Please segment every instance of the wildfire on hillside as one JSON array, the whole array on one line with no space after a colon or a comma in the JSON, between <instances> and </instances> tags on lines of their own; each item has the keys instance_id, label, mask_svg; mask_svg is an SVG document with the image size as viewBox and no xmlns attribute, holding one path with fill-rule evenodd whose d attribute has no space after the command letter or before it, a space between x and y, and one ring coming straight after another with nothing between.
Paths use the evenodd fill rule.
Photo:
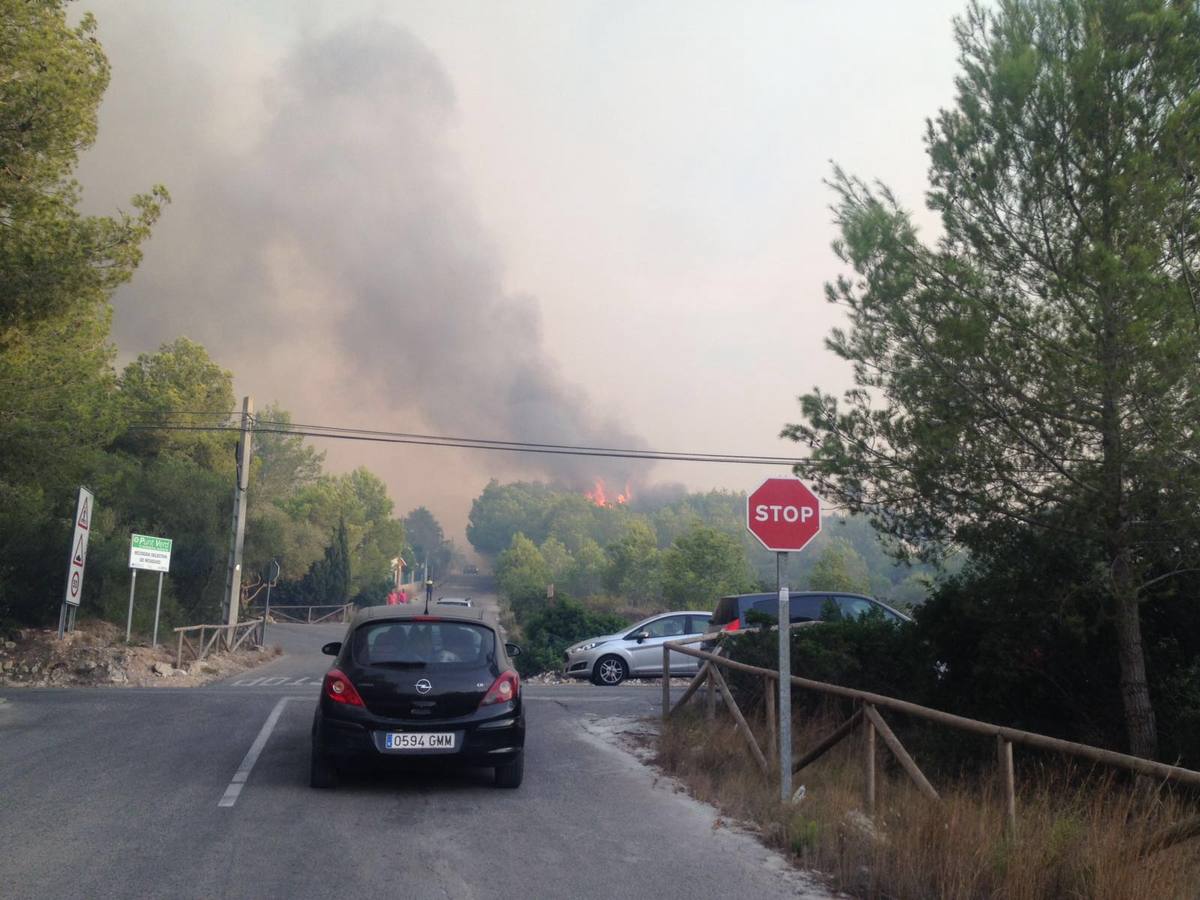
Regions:
<instances>
[{"instance_id":1,"label":"wildfire on hillside","mask_svg":"<svg viewBox=\"0 0 1200 900\"><path fill-rule=\"evenodd\" d=\"M615 497L610 497L604 480L597 478L592 490L585 492L585 496L599 507L610 507L616 505L625 505L632 500L632 489L627 482L624 491L616 494Z\"/></svg>"}]
</instances>

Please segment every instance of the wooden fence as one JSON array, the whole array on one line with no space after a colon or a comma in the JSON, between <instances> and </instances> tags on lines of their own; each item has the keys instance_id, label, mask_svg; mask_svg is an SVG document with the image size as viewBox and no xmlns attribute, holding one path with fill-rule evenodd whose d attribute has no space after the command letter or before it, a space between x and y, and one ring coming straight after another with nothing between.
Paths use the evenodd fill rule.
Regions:
<instances>
[{"instance_id":1,"label":"wooden fence","mask_svg":"<svg viewBox=\"0 0 1200 900\"><path fill-rule=\"evenodd\" d=\"M857 729L861 729L864 778L863 801L865 813L874 815L876 792L876 736L880 737L915 785L931 802L941 803L938 793L881 715L880 709L889 710L995 740L1005 803L1005 826L1014 835L1017 824L1013 745L1019 745L1061 753L1175 784L1200 789L1200 772L1114 751L976 720L879 694L812 680L792 675L792 686L856 702L856 709L850 717L808 751L792 755L792 772L800 772ZM664 721L688 702L703 684L708 687L706 716L713 718L717 695L727 707L761 771L769 778L776 751L776 701L779 672L735 661L717 653L698 649L686 645L720 640L725 635L716 633L663 644L662 714ZM762 677L768 749L765 755L719 669L726 668ZM670 693L670 653L674 651L704 662L680 698L672 707ZM1173 825L1143 848L1147 854L1200 834L1200 817Z\"/></svg>"},{"instance_id":2,"label":"wooden fence","mask_svg":"<svg viewBox=\"0 0 1200 900\"><path fill-rule=\"evenodd\" d=\"M176 668L182 668L185 647L191 654L193 660L202 660L215 650L231 652L243 646L262 646L263 618L242 621L235 625L199 625L180 627L173 629L178 635Z\"/></svg>"},{"instance_id":3,"label":"wooden fence","mask_svg":"<svg viewBox=\"0 0 1200 900\"><path fill-rule=\"evenodd\" d=\"M339 623L348 621L355 608L353 604L340 604L336 605L312 605L308 606L272 605L269 611L272 621L306 624L331 623ZM265 610L261 607L252 607L248 610L254 615L262 616Z\"/></svg>"}]
</instances>

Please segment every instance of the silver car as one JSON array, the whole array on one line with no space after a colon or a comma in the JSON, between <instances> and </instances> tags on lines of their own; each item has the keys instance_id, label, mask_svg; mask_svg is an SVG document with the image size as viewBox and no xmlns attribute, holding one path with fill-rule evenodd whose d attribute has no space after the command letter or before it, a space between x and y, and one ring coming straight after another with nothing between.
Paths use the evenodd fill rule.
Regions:
<instances>
[{"instance_id":1,"label":"silver car","mask_svg":"<svg viewBox=\"0 0 1200 900\"><path fill-rule=\"evenodd\" d=\"M598 685L615 686L630 677L662 677L662 643L708 632L711 613L704 611L676 611L647 618L618 633L591 638L569 648L564 655L564 676L589 680ZM670 659L671 675L688 675L697 673L699 661L694 657L672 651Z\"/></svg>"}]
</instances>

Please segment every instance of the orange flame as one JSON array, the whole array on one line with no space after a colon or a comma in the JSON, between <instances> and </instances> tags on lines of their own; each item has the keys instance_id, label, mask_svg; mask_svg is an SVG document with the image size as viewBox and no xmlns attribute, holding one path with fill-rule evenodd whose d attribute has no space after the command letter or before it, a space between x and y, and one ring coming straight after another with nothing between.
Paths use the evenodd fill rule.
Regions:
<instances>
[{"instance_id":1,"label":"orange flame","mask_svg":"<svg viewBox=\"0 0 1200 900\"><path fill-rule=\"evenodd\" d=\"M610 500L604 480L597 478L592 490L586 491L584 495L596 505L600 507L610 507L614 505L624 505L630 502L633 496L631 488L627 482L623 493L618 493L614 499Z\"/></svg>"}]
</instances>

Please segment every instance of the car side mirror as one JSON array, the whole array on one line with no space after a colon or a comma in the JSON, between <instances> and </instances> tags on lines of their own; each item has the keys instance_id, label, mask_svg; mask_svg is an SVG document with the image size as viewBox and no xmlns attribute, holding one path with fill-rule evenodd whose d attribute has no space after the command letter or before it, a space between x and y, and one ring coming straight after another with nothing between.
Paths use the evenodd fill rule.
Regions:
<instances>
[{"instance_id":1,"label":"car side mirror","mask_svg":"<svg viewBox=\"0 0 1200 900\"><path fill-rule=\"evenodd\" d=\"M637 633L635 636L637 643L641 644L651 636L648 631L643 630L643 631Z\"/></svg>"},{"instance_id":2,"label":"car side mirror","mask_svg":"<svg viewBox=\"0 0 1200 900\"><path fill-rule=\"evenodd\" d=\"M335 641L324 644L321 649L321 652L326 655L337 656L340 652L342 645L341 641Z\"/></svg>"},{"instance_id":3,"label":"car side mirror","mask_svg":"<svg viewBox=\"0 0 1200 900\"><path fill-rule=\"evenodd\" d=\"M506 642L504 646L507 654L510 657L514 657L519 656L523 652L520 646L513 643Z\"/></svg>"}]
</instances>

